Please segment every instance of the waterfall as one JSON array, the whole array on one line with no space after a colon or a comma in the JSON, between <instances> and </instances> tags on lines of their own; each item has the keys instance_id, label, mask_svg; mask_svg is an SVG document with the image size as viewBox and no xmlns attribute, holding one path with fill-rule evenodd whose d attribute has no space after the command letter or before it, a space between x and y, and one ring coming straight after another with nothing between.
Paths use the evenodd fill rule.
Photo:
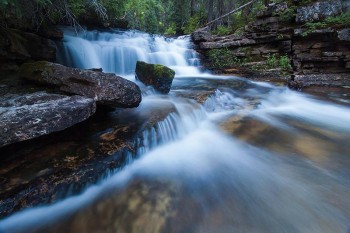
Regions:
<instances>
[{"instance_id":1,"label":"waterfall","mask_svg":"<svg viewBox=\"0 0 350 233\"><path fill-rule=\"evenodd\" d=\"M0 233L43 232L83 232L87 233L104 232L219 232L306 233L350 232L350 169L349 149L350 131L350 113L348 91L344 93L327 93L331 98L313 96L289 90L283 87L231 77L219 77L201 78L197 54L192 49L188 36L169 39L139 32L114 30L107 32L87 31L76 34L66 28L64 42L60 44L58 57L60 62L68 66L83 68L101 68L106 72L112 72L125 77L133 76L137 60L170 66L176 71L176 75L190 77L174 80L172 92L168 95L160 95L147 90L139 107L109 116L107 122L117 118L116 124L124 125L147 119L149 124L142 127L128 152L125 167L117 172L113 170L99 182L86 188L83 192L69 196L50 205L29 208L0 220ZM108 125L103 132L113 132L113 125Z\"/></svg>"},{"instance_id":2,"label":"waterfall","mask_svg":"<svg viewBox=\"0 0 350 233\"><path fill-rule=\"evenodd\" d=\"M167 38L160 36L148 34L136 31L129 31L113 30L108 32L92 31L85 31L77 33L70 29L64 28L64 41L58 45L58 62L67 66L86 69L93 68L102 68L104 72L114 73L124 77L133 76L135 69L137 60L149 63L165 65L175 70L177 76L191 76L200 74L198 67L200 63L196 52L192 49L189 36L184 36L177 38Z\"/></svg>"}]
</instances>

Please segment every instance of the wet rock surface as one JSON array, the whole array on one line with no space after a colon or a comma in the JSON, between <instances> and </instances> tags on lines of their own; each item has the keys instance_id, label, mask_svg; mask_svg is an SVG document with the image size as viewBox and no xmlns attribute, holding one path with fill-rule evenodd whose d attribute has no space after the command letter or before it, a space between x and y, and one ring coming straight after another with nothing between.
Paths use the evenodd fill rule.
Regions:
<instances>
[{"instance_id":1,"label":"wet rock surface","mask_svg":"<svg viewBox=\"0 0 350 233\"><path fill-rule=\"evenodd\" d=\"M73 125L85 120L95 113L96 108L94 99L92 99L79 96L66 96L55 94L50 94L43 92L38 92L24 95L13 95L9 94L2 97L0 104L0 147L13 143L31 139L54 132L63 130Z\"/></svg>"},{"instance_id":2,"label":"wet rock surface","mask_svg":"<svg viewBox=\"0 0 350 233\"><path fill-rule=\"evenodd\" d=\"M139 87L134 83L114 74L108 73L97 72L90 70L84 70L76 68L70 68L58 64L47 62L37 62L33 63L25 63L20 68L20 77L42 84L51 86L55 86L59 88L59 90L67 93L80 95L92 98L99 104L115 107L137 107L141 101L141 92Z\"/></svg>"},{"instance_id":3,"label":"wet rock surface","mask_svg":"<svg viewBox=\"0 0 350 233\"><path fill-rule=\"evenodd\" d=\"M133 109L117 109L112 112L98 108L97 112L86 121L60 132L54 133L47 136L6 146L0 149L0 218L26 208L55 202L65 197L80 193L87 185L98 182L101 178L113 173L138 156L138 148L143 146L144 140L158 140L146 132L157 132L157 123L165 119L170 112L175 112L176 110L171 102L165 100L161 102L150 100Z\"/></svg>"},{"instance_id":4,"label":"wet rock surface","mask_svg":"<svg viewBox=\"0 0 350 233\"><path fill-rule=\"evenodd\" d=\"M127 232L131 233L148 232L175 232L167 230L168 221L176 214L176 205L178 204L179 186L173 183L159 180L154 181L142 179L142 180L133 182L124 190L119 190L113 191L112 196L107 193L94 202L92 206L85 208L78 212L63 224L58 224L54 227L41 229L33 232L74 232L79 231L88 233L99 232Z\"/></svg>"},{"instance_id":5,"label":"wet rock surface","mask_svg":"<svg viewBox=\"0 0 350 233\"><path fill-rule=\"evenodd\" d=\"M175 71L165 66L157 64L150 64L140 61L138 61L136 65L136 78L148 86L149 85L153 86L155 90L159 91L161 93L165 94L169 93L175 74Z\"/></svg>"}]
</instances>

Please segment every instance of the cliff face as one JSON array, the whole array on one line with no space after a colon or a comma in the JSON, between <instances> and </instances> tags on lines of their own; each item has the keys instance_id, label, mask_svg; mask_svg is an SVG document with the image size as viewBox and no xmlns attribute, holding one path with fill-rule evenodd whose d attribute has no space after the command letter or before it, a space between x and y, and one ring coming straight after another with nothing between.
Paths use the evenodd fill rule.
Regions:
<instances>
[{"instance_id":1,"label":"cliff face","mask_svg":"<svg viewBox=\"0 0 350 233\"><path fill-rule=\"evenodd\" d=\"M338 17L337 21L341 21L340 17L347 11L345 2L337 1L318 1L305 6L299 6L295 3L291 5L284 3L270 6L259 14L254 22L246 26L242 35L231 35L222 37L210 35L207 31L203 30L195 32L192 37L197 46L198 51L204 56L204 65L215 72L230 73L243 73L249 77L263 74L268 77L276 76L299 82L302 86L319 85L344 86L350 85L350 35L349 22L340 23L336 22L338 26L332 26L327 17ZM216 57L232 61L221 66L214 61Z\"/></svg>"},{"instance_id":2,"label":"cliff face","mask_svg":"<svg viewBox=\"0 0 350 233\"><path fill-rule=\"evenodd\" d=\"M59 31L54 29L39 33L33 33L15 29L5 28L0 28L0 72L3 74L0 79L9 76L7 75L15 74L18 70L20 65L26 62L31 61L45 60L50 61L56 61L56 43L52 40L59 40L63 38L63 33Z\"/></svg>"}]
</instances>

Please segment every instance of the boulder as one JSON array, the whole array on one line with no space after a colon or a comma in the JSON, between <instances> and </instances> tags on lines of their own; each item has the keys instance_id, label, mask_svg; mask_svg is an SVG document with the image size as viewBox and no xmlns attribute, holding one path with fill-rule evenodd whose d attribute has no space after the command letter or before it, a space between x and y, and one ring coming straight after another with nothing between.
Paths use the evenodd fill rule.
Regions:
<instances>
[{"instance_id":1,"label":"boulder","mask_svg":"<svg viewBox=\"0 0 350 233\"><path fill-rule=\"evenodd\" d=\"M175 74L175 71L165 66L157 64L150 64L140 61L138 61L136 65L136 78L148 86L149 85L153 86L155 90L159 91L161 93L165 94L169 93Z\"/></svg>"},{"instance_id":2,"label":"boulder","mask_svg":"<svg viewBox=\"0 0 350 233\"><path fill-rule=\"evenodd\" d=\"M67 93L79 95L94 99L99 104L115 107L137 107L141 101L141 92L139 87L135 83L113 74L75 68L66 67L62 65L43 61L44 62L26 63L20 67L20 77L42 84L59 87L60 90Z\"/></svg>"},{"instance_id":3,"label":"boulder","mask_svg":"<svg viewBox=\"0 0 350 233\"><path fill-rule=\"evenodd\" d=\"M94 99L78 96L67 96L55 94L50 94L43 92L34 93L23 95L12 95L8 94L1 98L0 105L0 147L13 143L31 139L54 132L63 130L71 126L83 121L95 113L96 107Z\"/></svg>"},{"instance_id":4,"label":"boulder","mask_svg":"<svg viewBox=\"0 0 350 233\"><path fill-rule=\"evenodd\" d=\"M301 23L307 22L310 21L318 21L323 19L329 16L334 16L338 15L342 13L342 4L341 0L334 0L330 1L324 1L316 2L311 5L303 7L298 8L297 11L296 18L296 22Z\"/></svg>"}]
</instances>

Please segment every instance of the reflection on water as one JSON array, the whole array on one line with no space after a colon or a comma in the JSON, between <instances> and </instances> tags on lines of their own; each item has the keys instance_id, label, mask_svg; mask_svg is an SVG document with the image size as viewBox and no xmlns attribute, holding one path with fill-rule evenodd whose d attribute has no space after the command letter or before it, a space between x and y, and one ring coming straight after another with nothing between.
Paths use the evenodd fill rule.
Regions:
<instances>
[{"instance_id":1,"label":"reflection on water","mask_svg":"<svg viewBox=\"0 0 350 233\"><path fill-rule=\"evenodd\" d=\"M320 98L290 91L282 87L249 82L241 79L228 78L224 80L196 78L183 78L174 82L174 86L169 98L150 95L146 100L155 103L171 103L175 110L162 120L164 130L159 130L156 135L159 139L167 138L162 144L149 150L140 158L98 185L88 188L83 194L71 197L50 206L30 209L19 213L0 221L0 231L7 232L188 232L231 232L253 232L347 233L350 227L350 151L348 144L350 137L350 108L345 103L339 104Z\"/></svg>"}]
</instances>

